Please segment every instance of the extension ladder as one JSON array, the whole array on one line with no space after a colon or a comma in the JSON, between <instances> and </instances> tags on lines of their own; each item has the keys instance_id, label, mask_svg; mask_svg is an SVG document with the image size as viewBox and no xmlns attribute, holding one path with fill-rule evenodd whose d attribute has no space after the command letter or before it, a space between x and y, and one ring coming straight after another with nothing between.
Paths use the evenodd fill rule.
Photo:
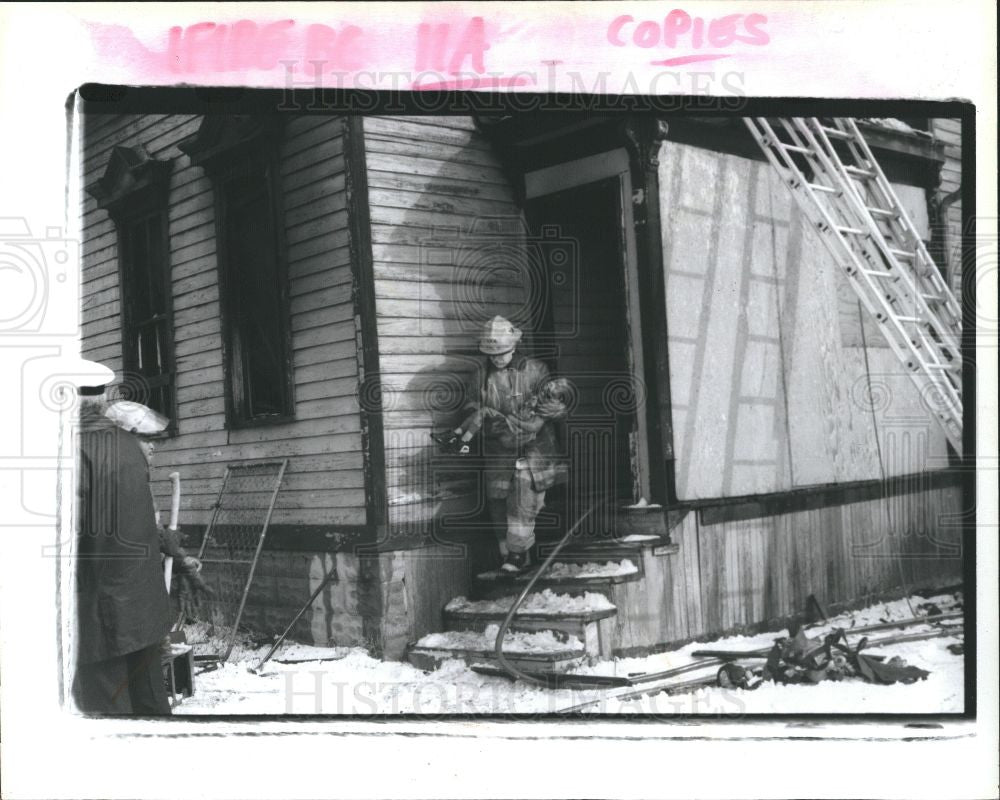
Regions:
<instances>
[{"instance_id":1,"label":"extension ladder","mask_svg":"<svg viewBox=\"0 0 1000 800\"><path fill-rule=\"evenodd\" d=\"M961 308L940 273L852 118L747 118L745 124L846 276L862 304L873 317L893 351L899 357L958 455L962 453L961 342Z\"/></svg>"}]
</instances>

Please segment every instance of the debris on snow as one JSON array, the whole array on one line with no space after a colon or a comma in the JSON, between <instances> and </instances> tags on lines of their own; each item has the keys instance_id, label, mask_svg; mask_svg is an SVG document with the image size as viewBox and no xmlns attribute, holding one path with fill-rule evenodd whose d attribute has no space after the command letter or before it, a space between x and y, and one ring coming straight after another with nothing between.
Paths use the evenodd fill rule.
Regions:
<instances>
[{"instance_id":1,"label":"debris on snow","mask_svg":"<svg viewBox=\"0 0 1000 800\"><path fill-rule=\"evenodd\" d=\"M597 700L588 713L602 714L717 715L798 714L934 714L964 711L964 658L957 650L962 637L958 633L940 638L871 647L873 653L896 656L931 673L914 684L880 685L849 677L837 682L783 685L767 681L755 690L713 686L671 695L663 692L633 700L616 700L601 689L547 689L471 671L461 659L446 660L437 671L425 672L407 663L375 660L360 648L310 647L298 652L340 660L287 664L270 660L258 675L249 671L267 653L268 645L234 654L231 660L213 671L197 674L195 695L176 706L174 714L245 714L268 715L299 714L443 714L554 713L589 700ZM708 647L733 650L767 648L787 630L748 636L726 637L644 657L617 658L572 670L584 674L632 676L671 669L698 660L690 653ZM808 629L809 637L821 636L836 627L847 629L854 644L860 637L849 628L911 616L906 598L833 617L826 624ZM911 605L932 601L946 613L956 608L951 595L934 595L911 597ZM719 668L715 665L689 677L713 677ZM929 623L908 630L930 631ZM282 649L275 658L283 658L288 651Z\"/></svg>"},{"instance_id":2,"label":"debris on snow","mask_svg":"<svg viewBox=\"0 0 1000 800\"><path fill-rule=\"evenodd\" d=\"M576 614L612 610L616 607L602 594L589 592L579 597L555 593L550 588L540 592L529 594L519 608L519 614L555 615L564 614ZM469 614L505 613L509 611L515 597L507 597L494 600L486 600L472 601L464 597L456 597L445 606L445 612Z\"/></svg>"}]
</instances>

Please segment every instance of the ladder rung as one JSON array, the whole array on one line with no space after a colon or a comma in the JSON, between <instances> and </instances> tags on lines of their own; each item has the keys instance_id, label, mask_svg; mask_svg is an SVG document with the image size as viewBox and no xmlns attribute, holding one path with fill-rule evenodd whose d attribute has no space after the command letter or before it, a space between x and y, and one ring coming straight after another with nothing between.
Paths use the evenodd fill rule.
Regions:
<instances>
[{"instance_id":1,"label":"ladder rung","mask_svg":"<svg viewBox=\"0 0 1000 800\"><path fill-rule=\"evenodd\" d=\"M883 278L891 278L896 279L897 275L894 273L886 271L868 270L862 270L863 273L874 277Z\"/></svg>"},{"instance_id":2,"label":"ladder rung","mask_svg":"<svg viewBox=\"0 0 1000 800\"><path fill-rule=\"evenodd\" d=\"M853 139L853 135L849 133L836 128L820 125L820 130L828 136L839 138L845 140L849 140Z\"/></svg>"},{"instance_id":3,"label":"ladder rung","mask_svg":"<svg viewBox=\"0 0 1000 800\"><path fill-rule=\"evenodd\" d=\"M900 258L915 259L915 252L905 251L899 250L895 248L888 248L890 253L895 256Z\"/></svg>"},{"instance_id":4,"label":"ladder rung","mask_svg":"<svg viewBox=\"0 0 1000 800\"><path fill-rule=\"evenodd\" d=\"M946 371L957 372L961 369L955 365L951 364L927 364L928 368Z\"/></svg>"},{"instance_id":5,"label":"ladder rung","mask_svg":"<svg viewBox=\"0 0 1000 800\"><path fill-rule=\"evenodd\" d=\"M922 294L921 296L926 302L931 303L942 303L946 302L945 298L937 295Z\"/></svg>"},{"instance_id":6,"label":"ladder rung","mask_svg":"<svg viewBox=\"0 0 1000 800\"><path fill-rule=\"evenodd\" d=\"M812 189L819 191L830 193L839 193L839 189L834 188L819 184L813 184L811 183L807 185Z\"/></svg>"},{"instance_id":7,"label":"ladder rung","mask_svg":"<svg viewBox=\"0 0 1000 800\"><path fill-rule=\"evenodd\" d=\"M874 178L876 174L872 171L849 165L847 165L843 168L850 174L867 178Z\"/></svg>"},{"instance_id":8,"label":"ladder rung","mask_svg":"<svg viewBox=\"0 0 1000 800\"><path fill-rule=\"evenodd\" d=\"M867 209L872 215L890 218L897 218L898 213L888 209L873 207L867 207Z\"/></svg>"},{"instance_id":9,"label":"ladder rung","mask_svg":"<svg viewBox=\"0 0 1000 800\"><path fill-rule=\"evenodd\" d=\"M782 143L779 142L780 147L785 150L788 151L796 152L808 155L815 155L814 151L810 148L797 145Z\"/></svg>"},{"instance_id":10,"label":"ladder rung","mask_svg":"<svg viewBox=\"0 0 1000 800\"><path fill-rule=\"evenodd\" d=\"M906 316L899 315L895 316L896 321L907 323L914 323L916 324L923 323L927 321L920 317L910 316Z\"/></svg>"},{"instance_id":11,"label":"ladder rung","mask_svg":"<svg viewBox=\"0 0 1000 800\"><path fill-rule=\"evenodd\" d=\"M848 234L859 235L865 235L867 232L863 230L855 228L844 226L839 226L836 228L839 232Z\"/></svg>"}]
</instances>

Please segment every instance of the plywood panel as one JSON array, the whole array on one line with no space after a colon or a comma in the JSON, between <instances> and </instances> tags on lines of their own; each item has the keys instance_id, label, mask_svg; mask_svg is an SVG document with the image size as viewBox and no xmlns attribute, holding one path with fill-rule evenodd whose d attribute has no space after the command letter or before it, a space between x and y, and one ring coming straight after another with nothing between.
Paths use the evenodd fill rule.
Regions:
<instances>
[{"instance_id":1,"label":"plywood panel","mask_svg":"<svg viewBox=\"0 0 1000 800\"><path fill-rule=\"evenodd\" d=\"M899 463L880 465L876 443L899 438L893 429L906 428L908 437L925 436L926 462L943 467L944 438L890 351L873 336L866 350L845 345L841 327L850 316L841 306L852 301L838 268L768 164L667 141L661 148L659 173L674 440L678 467L678 495L687 499L743 495L822 483L862 480L907 472ZM869 385L877 400L869 400Z\"/></svg>"}]
</instances>

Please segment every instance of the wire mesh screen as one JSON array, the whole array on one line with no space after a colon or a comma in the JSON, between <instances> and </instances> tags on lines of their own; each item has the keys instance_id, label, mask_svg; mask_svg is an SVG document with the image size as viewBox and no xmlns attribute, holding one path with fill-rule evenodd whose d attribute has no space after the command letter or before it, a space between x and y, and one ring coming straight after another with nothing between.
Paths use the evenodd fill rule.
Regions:
<instances>
[{"instance_id":1,"label":"wire mesh screen","mask_svg":"<svg viewBox=\"0 0 1000 800\"><path fill-rule=\"evenodd\" d=\"M202 563L202 575L214 595L191 600L185 609L187 642L194 645L196 655L218 655L224 662L232 652L238 636L254 633L240 627L257 563L287 464L286 460L227 467L211 521L202 542L198 556Z\"/></svg>"}]
</instances>

